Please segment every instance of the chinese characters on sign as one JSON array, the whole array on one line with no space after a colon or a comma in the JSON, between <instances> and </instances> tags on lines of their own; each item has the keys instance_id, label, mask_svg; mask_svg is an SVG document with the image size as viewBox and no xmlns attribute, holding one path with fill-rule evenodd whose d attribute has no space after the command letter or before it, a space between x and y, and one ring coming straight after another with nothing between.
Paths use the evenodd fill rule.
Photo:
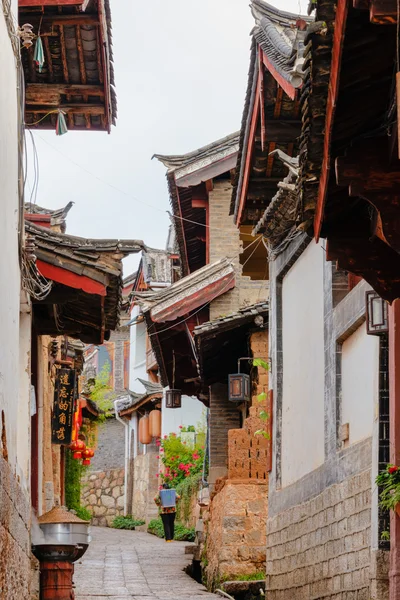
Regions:
<instances>
[{"instance_id":1,"label":"chinese characters on sign","mask_svg":"<svg viewBox=\"0 0 400 600\"><path fill-rule=\"evenodd\" d=\"M69 445L72 440L72 432L73 418L75 407L76 385L76 370L62 368L58 370L56 378L54 397L53 415L52 422L52 444Z\"/></svg>"}]
</instances>

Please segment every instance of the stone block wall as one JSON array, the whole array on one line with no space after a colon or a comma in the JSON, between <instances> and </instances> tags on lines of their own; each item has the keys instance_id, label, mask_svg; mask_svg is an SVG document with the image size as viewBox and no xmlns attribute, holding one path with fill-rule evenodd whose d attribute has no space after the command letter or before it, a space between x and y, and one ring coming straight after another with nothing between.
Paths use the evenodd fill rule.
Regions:
<instances>
[{"instance_id":1,"label":"stone block wall","mask_svg":"<svg viewBox=\"0 0 400 600\"><path fill-rule=\"evenodd\" d=\"M82 505L92 512L93 516L92 521L92 525L105 526L109 526L116 516L123 515L124 511L124 469L114 469L106 471L88 472L82 482L82 488L81 499Z\"/></svg>"},{"instance_id":2,"label":"stone block wall","mask_svg":"<svg viewBox=\"0 0 400 600\"><path fill-rule=\"evenodd\" d=\"M205 574L208 586L211 590L216 587L221 579L232 578L241 575L249 575L265 570L266 550L266 530L268 487L267 482L236 480L226 480L213 498L208 511L203 513L206 537L206 552L207 563Z\"/></svg>"},{"instance_id":3,"label":"stone block wall","mask_svg":"<svg viewBox=\"0 0 400 600\"><path fill-rule=\"evenodd\" d=\"M371 470L365 471L338 484L330 486L312 500L279 513L267 522L267 581L268 599L273 600L306 600L323 598L335 600L382 600L388 598L388 552L371 549Z\"/></svg>"},{"instance_id":4,"label":"stone block wall","mask_svg":"<svg viewBox=\"0 0 400 600\"><path fill-rule=\"evenodd\" d=\"M31 598L36 600L38 589L38 571L30 568L38 562L31 555L30 525L31 521L31 508L29 499L18 483L7 462L0 454L0 598L6 600L20 600L24 598Z\"/></svg>"},{"instance_id":5,"label":"stone block wall","mask_svg":"<svg viewBox=\"0 0 400 600\"><path fill-rule=\"evenodd\" d=\"M158 511L156 504L154 502L154 498L158 491L158 478L156 477L159 467L159 461L155 452L148 452L147 454L139 455L134 459L134 478L133 493L132 510L133 514L136 518L145 520L147 524L152 519L157 517Z\"/></svg>"}]
</instances>

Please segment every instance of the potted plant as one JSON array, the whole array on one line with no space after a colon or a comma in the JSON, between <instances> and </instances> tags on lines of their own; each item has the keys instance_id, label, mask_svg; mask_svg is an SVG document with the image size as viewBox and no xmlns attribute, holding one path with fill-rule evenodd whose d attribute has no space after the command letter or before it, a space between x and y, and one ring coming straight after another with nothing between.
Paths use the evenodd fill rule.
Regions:
<instances>
[{"instance_id":1,"label":"potted plant","mask_svg":"<svg viewBox=\"0 0 400 600\"><path fill-rule=\"evenodd\" d=\"M380 498L379 503L382 508L388 510L394 510L400 517L400 468L392 464L388 464L385 470L381 471L376 478L376 483L380 489Z\"/></svg>"}]
</instances>

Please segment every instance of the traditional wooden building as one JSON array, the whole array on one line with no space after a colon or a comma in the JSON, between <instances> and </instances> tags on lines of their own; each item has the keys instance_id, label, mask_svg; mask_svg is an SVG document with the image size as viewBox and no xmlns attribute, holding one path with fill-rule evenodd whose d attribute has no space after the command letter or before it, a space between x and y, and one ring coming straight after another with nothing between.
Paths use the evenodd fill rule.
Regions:
<instances>
[{"instance_id":1,"label":"traditional wooden building","mask_svg":"<svg viewBox=\"0 0 400 600\"><path fill-rule=\"evenodd\" d=\"M291 147L281 148L271 156L282 165L284 175L271 194L264 209L252 222L254 234L264 234L270 258L270 355L272 366L271 387L273 391L273 460L269 489L267 540L267 587L270 598L315 597L388 597L391 576L390 597L398 597L398 517L391 518L391 567L389 571L389 546L384 533L389 527L389 515L379 509L375 475L389 460L389 420L392 434L392 462L396 455L396 303L390 311L392 323L388 341L384 326L378 331L365 324L371 317L366 299L376 292L390 302L398 297L398 275L395 230L396 185L399 178L396 121L395 72L395 27L383 26L393 22L395 6L379 2L318 2L310 4L311 13L316 7L315 22L280 13L258 0L251 3L256 22L254 37L264 64L289 103L297 104L302 126ZM237 174L239 184L231 200L238 224L254 201L239 185L249 168L255 168L259 150L257 138L248 146L253 121L260 132L264 127L256 105L246 100ZM300 85L294 95L282 78L281 65L294 64L301 57ZM287 43L296 28L300 30L303 44ZM282 28L283 17L292 33ZM392 400L389 418L389 381ZM265 117L266 132L272 118ZM278 92L271 103L278 105ZM266 18L259 19L260 9Z\"/></svg>"},{"instance_id":2,"label":"traditional wooden building","mask_svg":"<svg viewBox=\"0 0 400 600\"><path fill-rule=\"evenodd\" d=\"M89 0L85 1L57 0L19 0L18 20L21 29L28 23L31 37L22 35L23 47L21 53L25 82L25 122L27 127L43 129L55 129L59 112L64 113L68 129L82 130L91 129L110 133L112 124L116 123L116 98L114 83L110 4L109 0ZM39 43L41 51L39 60L37 47ZM30 43L24 44L26 39L30 39Z\"/></svg>"},{"instance_id":3,"label":"traditional wooden building","mask_svg":"<svg viewBox=\"0 0 400 600\"><path fill-rule=\"evenodd\" d=\"M179 156L156 155L168 168L167 177L181 261L182 277L166 289L136 293L159 368L162 384L183 394L195 395L208 408L209 444L209 487L215 493L206 515L205 523L208 566L206 576L210 588L219 578L247 574L263 568L265 560L265 537L261 539L266 517L267 485L267 469L261 469L256 457L270 455L269 444L264 437L253 439L255 431L263 427L259 414L265 407L265 403L256 404L257 369L252 369L250 357L260 354L267 361L268 295L269 288L266 249L260 237L255 240L250 236L251 226L246 223L238 230L229 212L232 192L233 168L238 158L239 134L233 134L188 154ZM246 550L241 552L238 545L222 542L225 521L248 509L249 502L257 506L256 514L249 516L246 526L252 533ZM235 403L229 400L228 375L237 372L237 360L247 356L242 364L243 374L252 371L253 387L253 402ZM244 471L239 473L235 466L239 445ZM260 391L268 387L264 372L260 378ZM198 545L194 559L199 561L204 546ZM242 541L243 532L238 526L235 536ZM236 498L234 503L226 503L229 496Z\"/></svg>"}]
</instances>

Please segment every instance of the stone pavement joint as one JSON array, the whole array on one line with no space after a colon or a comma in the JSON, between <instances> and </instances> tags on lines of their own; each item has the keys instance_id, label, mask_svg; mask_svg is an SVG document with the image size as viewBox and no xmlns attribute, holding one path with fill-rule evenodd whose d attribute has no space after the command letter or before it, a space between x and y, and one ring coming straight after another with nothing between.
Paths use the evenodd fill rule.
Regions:
<instances>
[{"instance_id":1,"label":"stone pavement joint","mask_svg":"<svg viewBox=\"0 0 400 600\"><path fill-rule=\"evenodd\" d=\"M185 555L186 542L176 542L168 544L163 540L143 532L109 529L111 528L92 527L92 542L83 558L75 564L75 573L74 577L76 600L155 600L216 600L219 596L210 593L183 571L191 560L190 556Z\"/></svg>"}]
</instances>

